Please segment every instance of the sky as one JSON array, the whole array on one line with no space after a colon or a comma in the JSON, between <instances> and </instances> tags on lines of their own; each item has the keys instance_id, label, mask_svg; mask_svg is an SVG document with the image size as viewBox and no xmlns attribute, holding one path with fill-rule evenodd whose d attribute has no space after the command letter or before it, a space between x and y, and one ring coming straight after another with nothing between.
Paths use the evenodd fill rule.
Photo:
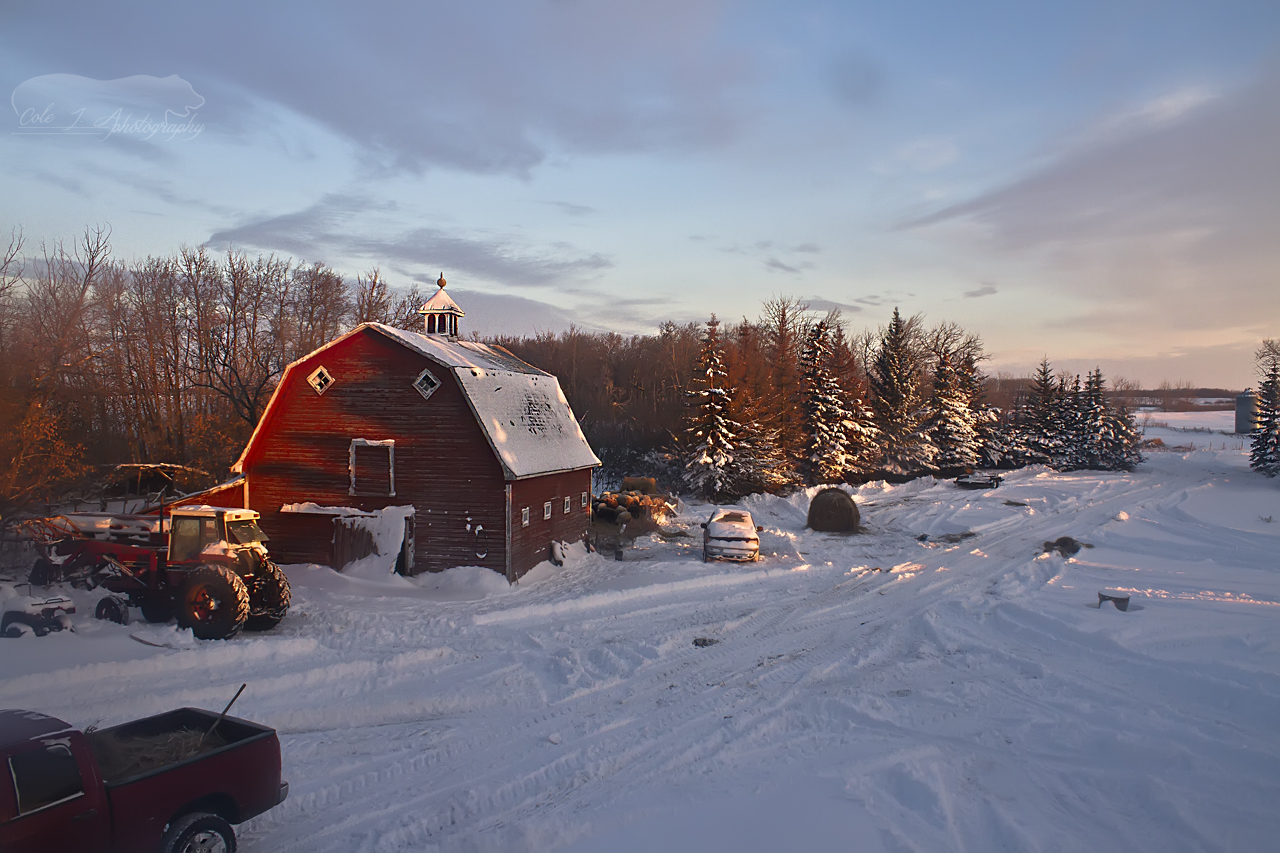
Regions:
<instances>
[{"instance_id":1,"label":"sky","mask_svg":"<svg viewBox=\"0 0 1280 853\"><path fill-rule=\"evenodd\" d=\"M1231 388L1256 384L1251 357L1261 339L1280 337L1280 2L1105 0L993 2L547 2L38 2L8 0L0 10L0 87L13 93L0 144L0 235L20 228L32 247L106 223L118 258L133 260L197 245L325 262L351 277L377 266L394 287L431 283L443 271L467 316L462 331L520 333L576 327L649 334L661 323L756 317L764 300L791 295L819 310L839 308L852 331L885 324L893 309L960 324L985 339L989 370L1026 374L1043 356L1063 370L1102 369L1153 386L1162 381Z\"/></svg>"}]
</instances>

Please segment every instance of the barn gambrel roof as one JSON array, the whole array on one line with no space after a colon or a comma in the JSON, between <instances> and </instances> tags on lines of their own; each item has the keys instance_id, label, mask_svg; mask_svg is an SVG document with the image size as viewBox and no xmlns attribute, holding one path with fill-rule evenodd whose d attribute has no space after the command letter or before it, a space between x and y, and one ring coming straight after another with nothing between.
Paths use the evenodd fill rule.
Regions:
<instances>
[{"instance_id":1,"label":"barn gambrel roof","mask_svg":"<svg viewBox=\"0 0 1280 853\"><path fill-rule=\"evenodd\" d=\"M281 397L293 370L318 354L361 332L373 331L425 357L454 373L473 413L502 467L506 479L514 480L599 466L600 462L591 449L555 377L524 362L506 350L480 343L419 334L378 323L365 323L288 365L251 437L231 471L239 472Z\"/></svg>"}]
</instances>

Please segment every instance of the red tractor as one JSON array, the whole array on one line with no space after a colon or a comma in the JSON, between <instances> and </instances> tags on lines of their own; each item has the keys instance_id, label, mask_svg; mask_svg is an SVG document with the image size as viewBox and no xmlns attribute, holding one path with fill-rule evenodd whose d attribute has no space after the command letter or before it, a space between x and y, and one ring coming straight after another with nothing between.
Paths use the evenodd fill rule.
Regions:
<instances>
[{"instance_id":1,"label":"red tractor","mask_svg":"<svg viewBox=\"0 0 1280 853\"><path fill-rule=\"evenodd\" d=\"M127 624L130 606L136 606L148 622L167 622L176 615L178 624L202 639L226 639L241 630L262 631L276 626L289 610L290 588L284 573L269 558L265 544L268 538L257 525L259 514L254 510L199 506L174 507L166 519L155 516L67 516L26 523L41 552L29 578L34 586L60 581L103 587L113 594L98 602L96 617Z\"/></svg>"}]
</instances>

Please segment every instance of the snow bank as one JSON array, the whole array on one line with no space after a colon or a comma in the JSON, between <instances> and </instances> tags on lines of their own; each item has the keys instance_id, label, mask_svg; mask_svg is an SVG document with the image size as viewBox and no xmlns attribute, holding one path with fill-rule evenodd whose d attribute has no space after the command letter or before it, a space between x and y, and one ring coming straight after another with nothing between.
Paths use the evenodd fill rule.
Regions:
<instances>
[{"instance_id":1,"label":"snow bank","mask_svg":"<svg viewBox=\"0 0 1280 853\"><path fill-rule=\"evenodd\" d=\"M759 565L703 564L699 559L705 505L694 505L614 560L573 548L563 566L541 565L514 586L487 569L469 567L408 579L380 572L360 578L317 566L286 566L295 603L272 632L186 646L173 627L98 623L90 617L97 592L76 591L75 633L0 642L0 705L50 712L77 725L120 722L184 705L220 709L243 681L249 683L235 713L278 728L291 792L287 802L238 828L244 853L342 853L346 851L659 850L1263 850L1275 847L1280 778L1280 485L1248 471L1243 450L1154 454L1133 473L1013 471L997 490L966 492L945 481L855 488L868 530L855 537L806 531L807 493L745 501L764 531ZM1089 545L1070 558L1043 553L1043 543L1066 535ZM1104 587L1131 592L1129 611L1096 605ZM141 630L180 648L151 648L128 638Z\"/></svg>"}]
</instances>

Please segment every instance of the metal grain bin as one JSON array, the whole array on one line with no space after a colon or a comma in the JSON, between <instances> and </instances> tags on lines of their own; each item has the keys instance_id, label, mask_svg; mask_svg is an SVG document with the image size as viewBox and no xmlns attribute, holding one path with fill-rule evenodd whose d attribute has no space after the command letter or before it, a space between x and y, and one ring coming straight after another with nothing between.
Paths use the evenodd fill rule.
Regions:
<instances>
[{"instance_id":1,"label":"metal grain bin","mask_svg":"<svg viewBox=\"0 0 1280 853\"><path fill-rule=\"evenodd\" d=\"M1252 432L1256 423L1257 403L1257 394L1250 389L1246 389L1236 397L1235 422L1235 434L1247 434Z\"/></svg>"}]
</instances>

